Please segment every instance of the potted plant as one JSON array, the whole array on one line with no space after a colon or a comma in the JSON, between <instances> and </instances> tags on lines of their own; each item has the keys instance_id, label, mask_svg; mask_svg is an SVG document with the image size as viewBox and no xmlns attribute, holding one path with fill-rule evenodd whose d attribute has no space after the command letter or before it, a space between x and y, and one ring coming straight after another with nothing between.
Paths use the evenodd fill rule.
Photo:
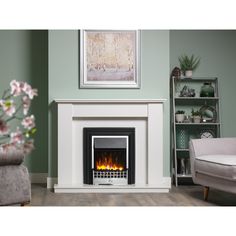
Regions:
<instances>
[{"instance_id":1,"label":"potted plant","mask_svg":"<svg viewBox=\"0 0 236 236\"><path fill-rule=\"evenodd\" d=\"M192 113L191 111L192 115L194 124L195 123L200 123L201 121L201 112L198 110L194 111L194 109L192 109Z\"/></svg>"},{"instance_id":2,"label":"potted plant","mask_svg":"<svg viewBox=\"0 0 236 236\"><path fill-rule=\"evenodd\" d=\"M179 59L179 61L181 69L184 73L186 77L191 78L192 76L193 71L195 71L197 67L198 67L200 62L200 58L196 57L192 54L191 57L190 57L186 55L183 55L177 59Z\"/></svg>"},{"instance_id":3,"label":"potted plant","mask_svg":"<svg viewBox=\"0 0 236 236\"><path fill-rule=\"evenodd\" d=\"M185 115L184 116L185 112L186 111L180 110L178 110L178 112L177 110L175 114L176 122L180 123L184 121Z\"/></svg>"}]
</instances>

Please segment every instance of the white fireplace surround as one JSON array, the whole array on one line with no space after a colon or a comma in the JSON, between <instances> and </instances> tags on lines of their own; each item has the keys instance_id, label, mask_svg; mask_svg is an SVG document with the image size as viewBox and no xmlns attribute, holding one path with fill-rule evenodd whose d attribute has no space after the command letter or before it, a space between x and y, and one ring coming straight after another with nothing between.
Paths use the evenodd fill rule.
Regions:
<instances>
[{"instance_id":1,"label":"white fireplace surround","mask_svg":"<svg viewBox=\"0 0 236 236\"><path fill-rule=\"evenodd\" d=\"M171 178L163 176L163 107L165 99L126 100L102 100L56 99L55 101L58 105L58 184L53 185L55 192L147 192L168 192L171 186ZM83 127L124 127L135 128L135 185L114 186L88 185L83 183Z\"/></svg>"}]
</instances>

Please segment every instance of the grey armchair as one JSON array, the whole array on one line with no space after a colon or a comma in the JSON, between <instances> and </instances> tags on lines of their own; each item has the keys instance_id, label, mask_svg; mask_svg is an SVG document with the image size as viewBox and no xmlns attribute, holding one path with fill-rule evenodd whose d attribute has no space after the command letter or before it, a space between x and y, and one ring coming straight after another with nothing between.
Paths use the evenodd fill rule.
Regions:
<instances>
[{"instance_id":1,"label":"grey armchair","mask_svg":"<svg viewBox=\"0 0 236 236\"><path fill-rule=\"evenodd\" d=\"M30 202L31 198L31 189L29 176L27 168L22 164L24 157L23 153L16 150L12 150L8 152L0 152L0 205L4 205L19 204L24 205Z\"/></svg>"},{"instance_id":2,"label":"grey armchair","mask_svg":"<svg viewBox=\"0 0 236 236\"><path fill-rule=\"evenodd\" d=\"M204 186L204 200L207 200L210 187L224 191L236 193L236 138L214 138L212 139L194 139L190 140L189 145L190 150L191 170L193 181L195 183Z\"/></svg>"}]
</instances>

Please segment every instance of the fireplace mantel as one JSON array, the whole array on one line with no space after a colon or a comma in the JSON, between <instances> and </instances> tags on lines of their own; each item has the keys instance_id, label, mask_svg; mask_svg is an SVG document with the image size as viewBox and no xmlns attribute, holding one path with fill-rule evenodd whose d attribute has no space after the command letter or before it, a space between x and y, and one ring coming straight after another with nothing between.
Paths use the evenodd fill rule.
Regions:
<instances>
[{"instance_id":1,"label":"fireplace mantel","mask_svg":"<svg viewBox=\"0 0 236 236\"><path fill-rule=\"evenodd\" d=\"M55 99L54 101L59 104L89 104L93 103L98 104L146 104L159 103L163 103L168 100L166 99L108 99L87 99Z\"/></svg>"},{"instance_id":2,"label":"fireplace mantel","mask_svg":"<svg viewBox=\"0 0 236 236\"><path fill-rule=\"evenodd\" d=\"M171 186L171 181L170 177L164 177L163 172L163 107L166 99L114 99L110 100L100 99L54 99L58 106L58 183L54 187L55 192L168 192ZM82 133L84 127L134 127L136 131L136 181L134 185L122 186L100 186L83 184L83 148Z\"/></svg>"}]
</instances>

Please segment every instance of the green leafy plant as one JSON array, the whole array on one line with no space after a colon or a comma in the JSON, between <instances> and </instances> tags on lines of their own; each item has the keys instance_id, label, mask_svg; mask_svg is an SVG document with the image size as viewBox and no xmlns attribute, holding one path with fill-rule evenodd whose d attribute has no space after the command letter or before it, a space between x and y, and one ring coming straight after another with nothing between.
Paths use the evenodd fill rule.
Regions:
<instances>
[{"instance_id":1,"label":"green leafy plant","mask_svg":"<svg viewBox=\"0 0 236 236\"><path fill-rule=\"evenodd\" d=\"M194 111L194 109L192 109L191 114L192 112L192 116L201 116L201 112L198 110Z\"/></svg>"},{"instance_id":2,"label":"green leafy plant","mask_svg":"<svg viewBox=\"0 0 236 236\"><path fill-rule=\"evenodd\" d=\"M184 72L188 70L195 71L198 66L199 66L200 62L200 58L196 57L192 54L191 57L187 56L188 55L183 55L178 58L179 60L180 66L182 71Z\"/></svg>"},{"instance_id":3,"label":"green leafy plant","mask_svg":"<svg viewBox=\"0 0 236 236\"><path fill-rule=\"evenodd\" d=\"M185 111L181 110L178 110L178 112L177 110L175 114L185 114Z\"/></svg>"}]
</instances>

